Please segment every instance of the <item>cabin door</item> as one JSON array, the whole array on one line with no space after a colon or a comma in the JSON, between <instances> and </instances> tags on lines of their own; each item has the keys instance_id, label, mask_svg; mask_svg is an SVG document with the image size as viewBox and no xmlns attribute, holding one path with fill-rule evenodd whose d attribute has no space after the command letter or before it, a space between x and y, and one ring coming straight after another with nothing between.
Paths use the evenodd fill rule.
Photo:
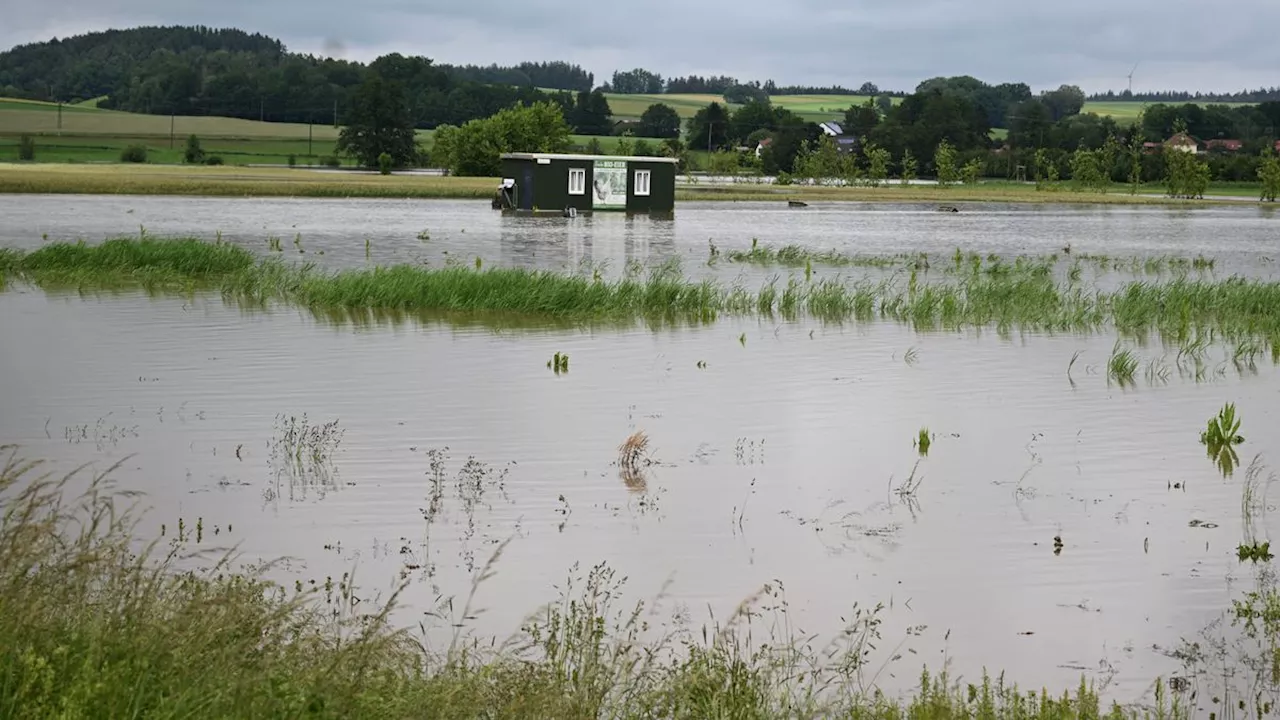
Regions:
<instances>
[{"instance_id":1,"label":"cabin door","mask_svg":"<svg viewBox=\"0 0 1280 720\"><path fill-rule=\"evenodd\" d=\"M523 167L521 180L518 188L519 198L519 208L523 210L533 210L533 197L534 169L532 165L527 164Z\"/></svg>"}]
</instances>

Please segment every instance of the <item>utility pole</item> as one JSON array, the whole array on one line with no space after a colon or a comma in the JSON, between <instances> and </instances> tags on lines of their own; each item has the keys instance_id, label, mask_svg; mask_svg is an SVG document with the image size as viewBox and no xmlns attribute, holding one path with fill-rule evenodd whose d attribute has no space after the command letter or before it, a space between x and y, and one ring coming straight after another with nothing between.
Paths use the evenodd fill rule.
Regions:
<instances>
[{"instance_id":1,"label":"utility pole","mask_svg":"<svg viewBox=\"0 0 1280 720\"><path fill-rule=\"evenodd\" d=\"M60 134L62 127L62 101L59 101L57 111L57 126L58 134Z\"/></svg>"},{"instance_id":2,"label":"utility pole","mask_svg":"<svg viewBox=\"0 0 1280 720\"><path fill-rule=\"evenodd\" d=\"M312 120L309 114L308 125L308 157L312 157L312 138L313 134L312 129Z\"/></svg>"},{"instance_id":3,"label":"utility pole","mask_svg":"<svg viewBox=\"0 0 1280 720\"><path fill-rule=\"evenodd\" d=\"M171 122L170 143L170 147L171 151L174 147L175 129L175 114L171 109Z\"/></svg>"}]
</instances>

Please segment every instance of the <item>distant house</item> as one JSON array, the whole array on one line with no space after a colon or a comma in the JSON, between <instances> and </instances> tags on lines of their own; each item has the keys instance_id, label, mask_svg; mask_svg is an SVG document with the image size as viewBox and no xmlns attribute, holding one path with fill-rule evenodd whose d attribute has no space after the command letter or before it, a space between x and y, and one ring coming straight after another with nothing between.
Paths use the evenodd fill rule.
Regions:
<instances>
[{"instance_id":1,"label":"distant house","mask_svg":"<svg viewBox=\"0 0 1280 720\"><path fill-rule=\"evenodd\" d=\"M842 153L856 152L860 146L860 139L855 136L849 135L843 135L834 137L838 150Z\"/></svg>"},{"instance_id":2,"label":"distant house","mask_svg":"<svg viewBox=\"0 0 1280 720\"><path fill-rule=\"evenodd\" d=\"M772 145L773 139L767 137L760 140L756 148L756 156L761 157L764 150Z\"/></svg>"},{"instance_id":3,"label":"distant house","mask_svg":"<svg viewBox=\"0 0 1280 720\"><path fill-rule=\"evenodd\" d=\"M1280 140L1277 140L1274 145L1274 150L1278 153L1280 153Z\"/></svg>"},{"instance_id":4,"label":"distant house","mask_svg":"<svg viewBox=\"0 0 1280 720\"><path fill-rule=\"evenodd\" d=\"M1191 136L1186 133L1177 133L1164 142L1164 147L1170 149L1193 153L1198 152L1199 143Z\"/></svg>"},{"instance_id":5,"label":"distant house","mask_svg":"<svg viewBox=\"0 0 1280 720\"><path fill-rule=\"evenodd\" d=\"M861 145L858 136L847 134L839 123L832 121L828 121L819 124L820 128L826 136L833 138L839 151L843 154L857 151Z\"/></svg>"},{"instance_id":6,"label":"distant house","mask_svg":"<svg viewBox=\"0 0 1280 720\"><path fill-rule=\"evenodd\" d=\"M1152 154L1157 153L1163 148L1163 143L1155 142L1143 142L1143 149L1146 154Z\"/></svg>"},{"instance_id":7,"label":"distant house","mask_svg":"<svg viewBox=\"0 0 1280 720\"><path fill-rule=\"evenodd\" d=\"M1206 150L1210 151L1229 152L1238 152L1242 150L1244 145L1243 141L1235 139L1212 139L1205 142Z\"/></svg>"}]
</instances>

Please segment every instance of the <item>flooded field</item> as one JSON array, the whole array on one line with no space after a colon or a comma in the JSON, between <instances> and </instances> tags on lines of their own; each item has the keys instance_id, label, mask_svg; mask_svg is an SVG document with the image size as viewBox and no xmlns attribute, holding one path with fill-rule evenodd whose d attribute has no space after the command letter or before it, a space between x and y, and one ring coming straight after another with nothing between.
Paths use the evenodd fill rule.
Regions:
<instances>
[{"instance_id":1,"label":"flooded field","mask_svg":"<svg viewBox=\"0 0 1280 720\"><path fill-rule=\"evenodd\" d=\"M286 256L333 267L363 266L367 263L441 263L451 256L493 264L562 269L587 262L621 270L628 263L660 264L678 256L690 273L698 273L708 257L709 241L722 250L749 248L753 238L765 245L800 244L817 249L876 256L912 253L948 256L957 249L982 255L1044 255L1070 247L1077 252L1121 257L1212 254L1221 273L1256 272L1278 257L1276 225L1280 210L1268 207L1187 209L1174 207L973 204L957 214L938 213L934 204L817 203L806 209L789 209L785 203L681 203L674 221L608 216L569 219L504 217L473 201L264 199L74 196L1 197L0 247L33 248L47 241L84 239L92 242L117 235L188 236L227 240L266 253L270 237L278 239Z\"/></svg>"},{"instance_id":2,"label":"flooded field","mask_svg":"<svg viewBox=\"0 0 1280 720\"><path fill-rule=\"evenodd\" d=\"M121 488L145 492L150 533L199 523L206 543L235 544L250 558L292 557L277 573L291 581L338 577L354 568L370 598L405 577L401 624L424 622L452 595L456 617L482 567L506 540L491 577L477 587L467 629L506 638L540 604L553 600L570 567L605 563L626 577L628 598L660 598L654 624L723 618L764 586L784 589L792 624L823 639L840 632L856 606L884 604L879 685L892 692L914 684L923 665L974 681L985 668L1028 687L1071 688L1085 675L1121 702L1148 700L1155 677L1187 677L1185 639L1209 654L1211 628L1258 579L1259 565L1238 559L1239 546L1268 541L1274 502L1267 499L1280 424L1280 385L1270 352L1210 342L1192 366L1175 345L1124 338L1135 367L1116 375L1117 335L982 329L922 332L900 323L742 317L661 329L424 320L359 326L326 322L296 307L248 310L208 292L188 297L54 293L16 282L0 293L0 440L63 471L124 461L113 477ZM0 247L33 249L54 241L133 235L217 237L259 253L339 268L399 263L440 265L448 261L563 270L661 265L677 257L687 276L753 283L805 273L807 268L729 260L731 250L788 245L861 257L926 253L940 265L958 249L984 256L1106 255L1085 280L1100 286L1170 275L1141 258L1212 258L1195 276L1273 278L1280 216L1257 207L1203 209L979 206L949 215L927 206L835 205L793 210L769 205L685 204L672 222L614 217L539 220L504 218L475 202L305 201L74 197L2 197ZM1228 402L1243 421L1230 472L1206 455L1200 432ZM631 467L619 457L619 444L641 431L649 443ZM893 273L894 268L824 267L816 273Z\"/></svg>"}]
</instances>

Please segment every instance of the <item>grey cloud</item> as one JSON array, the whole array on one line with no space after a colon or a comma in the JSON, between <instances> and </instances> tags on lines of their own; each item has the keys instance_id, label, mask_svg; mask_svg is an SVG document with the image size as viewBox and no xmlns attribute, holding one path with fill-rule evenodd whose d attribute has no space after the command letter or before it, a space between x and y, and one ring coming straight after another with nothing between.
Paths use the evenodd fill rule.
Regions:
<instances>
[{"instance_id":1,"label":"grey cloud","mask_svg":"<svg viewBox=\"0 0 1280 720\"><path fill-rule=\"evenodd\" d=\"M1134 89L1229 90L1279 84L1280 44L1273 41L1274 0L1235 0L1223 8L1166 0L1080 0L1055 4L1008 0L847 0L843 3L796 0L791 2L654 0L642 6L609 2L592 6L560 0L529 0L519 3L365 0L355 5L335 0L223 0L217 4L190 0L63 0L57 3L25 3L6 11L0 46L99 29L145 23L234 26L279 37L294 50L324 54L337 44L349 58L367 60L386 52L427 55L440 62L480 64L559 59L580 63L605 80L613 70L643 67L668 75L723 73L746 79L773 79L782 84L857 85L869 80L887 88L909 89L931 76L969 74L991 82L1020 81L1042 89L1073 82L1089 90L1122 89L1132 64L1139 63Z\"/></svg>"}]
</instances>

